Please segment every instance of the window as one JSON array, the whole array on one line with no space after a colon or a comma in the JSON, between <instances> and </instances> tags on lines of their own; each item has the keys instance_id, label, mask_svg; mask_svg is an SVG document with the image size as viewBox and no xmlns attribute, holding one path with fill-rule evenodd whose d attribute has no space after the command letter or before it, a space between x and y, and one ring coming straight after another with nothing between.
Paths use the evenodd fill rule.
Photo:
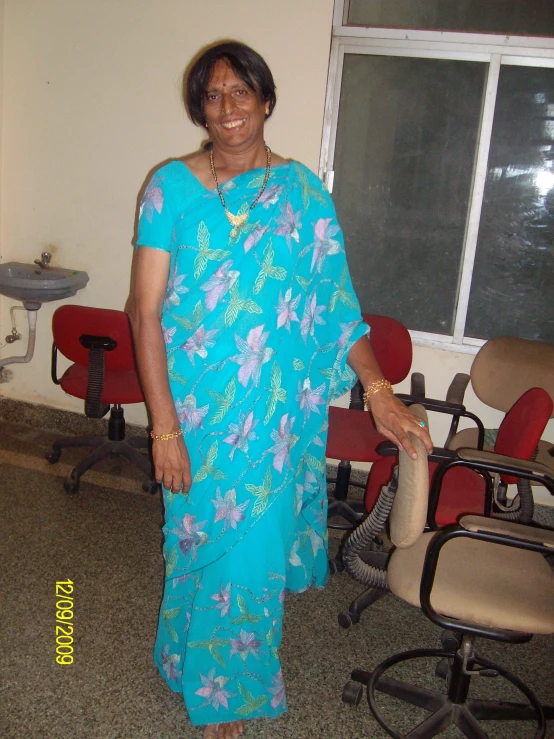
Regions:
<instances>
[{"instance_id":1,"label":"window","mask_svg":"<svg viewBox=\"0 0 554 739\"><path fill-rule=\"evenodd\" d=\"M396 23L499 31L497 10L505 3L437 0L352 0L336 3L321 168L334 197L345 238L354 283L363 311L388 314L406 323L418 343L470 351L496 335L515 335L554 343L554 38L350 26L342 23ZM554 3L532 2L515 2L506 23L519 32L534 33L539 25L554 34Z\"/></svg>"},{"instance_id":2,"label":"window","mask_svg":"<svg viewBox=\"0 0 554 739\"><path fill-rule=\"evenodd\" d=\"M345 25L390 26L409 28L468 31L472 32L546 36L554 36L554 6L551 0L479 0L349 0L345 5L342 17L346 19Z\"/></svg>"}]
</instances>

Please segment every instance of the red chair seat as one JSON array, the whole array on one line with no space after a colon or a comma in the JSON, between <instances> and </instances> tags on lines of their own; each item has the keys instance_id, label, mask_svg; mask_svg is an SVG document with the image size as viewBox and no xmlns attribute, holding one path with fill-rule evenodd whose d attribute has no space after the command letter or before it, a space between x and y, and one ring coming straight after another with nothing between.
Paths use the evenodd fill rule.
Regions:
<instances>
[{"instance_id":1,"label":"red chair seat","mask_svg":"<svg viewBox=\"0 0 554 739\"><path fill-rule=\"evenodd\" d=\"M104 383L102 398L102 402L106 404L127 404L144 402L144 396L135 370L105 370ZM88 368L78 364L74 364L68 368L61 379L61 387L67 393L77 398L86 399L88 375Z\"/></svg>"},{"instance_id":2,"label":"red chair seat","mask_svg":"<svg viewBox=\"0 0 554 739\"><path fill-rule=\"evenodd\" d=\"M446 473L442 484L436 516L436 521L440 528L454 523L463 515L468 514L489 515L484 509L486 487L482 476L467 467L454 467ZM372 509L377 499L382 486L388 484L392 476L393 467L397 464L397 456L381 458L372 466L366 487L365 504L367 512ZM429 478L431 482L439 464L435 462L429 462Z\"/></svg>"},{"instance_id":3,"label":"red chair seat","mask_svg":"<svg viewBox=\"0 0 554 739\"><path fill-rule=\"evenodd\" d=\"M352 462L374 462L381 459L380 455L376 452L376 447L387 439L377 431L372 415L366 411L329 406L329 427L326 454L329 457L340 460L348 460Z\"/></svg>"}]
</instances>

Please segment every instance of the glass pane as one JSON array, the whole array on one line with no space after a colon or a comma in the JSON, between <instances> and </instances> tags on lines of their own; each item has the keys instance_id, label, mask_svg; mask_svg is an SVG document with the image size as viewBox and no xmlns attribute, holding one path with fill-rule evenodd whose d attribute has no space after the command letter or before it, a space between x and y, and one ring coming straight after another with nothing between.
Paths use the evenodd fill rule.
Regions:
<instances>
[{"instance_id":1,"label":"glass pane","mask_svg":"<svg viewBox=\"0 0 554 739\"><path fill-rule=\"evenodd\" d=\"M554 36L554 0L472 0L350 0L348 15L348 25L361 25L477 32L547 36Z\"/></svg>"},{"instance_id":2,"label":"glass pane","mask_svg":"<svg viewBox=\"0 0 554 739\"><path fill-rule=\"evenodd\" d=\"M412 329L451 335L466 219L486 69L482 63L347 54L344 61L335 156L335 182L333 194L346 241L346 248L355 288L364 311L388 315L396 318Z\"/></svg>"},{"instance_id":3,"label":"glass pane","mask_svg":"<svg viewBox=\"0 0 554 739\"><path fill-rule=\"evenodd\" d=\"M506 66L501 68L474 273L466 329L466 335L481 338L509 335L554 342L554 69Z\"/></svg>"}]
</instances>

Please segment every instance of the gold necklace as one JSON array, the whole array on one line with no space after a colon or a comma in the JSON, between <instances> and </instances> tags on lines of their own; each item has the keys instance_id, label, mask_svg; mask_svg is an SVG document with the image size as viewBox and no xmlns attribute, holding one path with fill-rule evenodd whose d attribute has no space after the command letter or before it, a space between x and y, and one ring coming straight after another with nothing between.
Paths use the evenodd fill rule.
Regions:
<instances>
[{"instance_id":1,"label":"gold necklace","mask_svg":"<svg viewBox=\"0 0 554 739\"><path fill-rule=\"evenodd\" d=\"M209 159L212 173L225 214L229 222L233 227L230 235L233 239L237 234L239 229L246 221L250 213L257 203L265 190L270 175L271 161L271 149L266 145L264 145L266 153L266 168L265 175L262 186L257 196L251 204L247 211L239 215L235 215L228 210L218 180L213 159L213 148L209 152Z\"/></svg>"}]
</instances>

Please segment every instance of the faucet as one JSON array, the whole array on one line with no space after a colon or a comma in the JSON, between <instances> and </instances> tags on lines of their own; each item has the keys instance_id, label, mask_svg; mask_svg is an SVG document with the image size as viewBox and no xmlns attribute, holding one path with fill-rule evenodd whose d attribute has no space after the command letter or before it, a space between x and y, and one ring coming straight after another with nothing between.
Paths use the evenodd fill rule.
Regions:
<instances>
[{"instance_id":1,"label":"faucet","mask_svg":"<svg viewBox=\"0 0 554 739\"><path fill-rule=\"evenodd\" d=\"M48 269L49 267L52 256L50 252L45 251L41 253L41 257L40 260L35 258L34 263L39 266L43 269Z\"/></svg>"}]
</instances>

